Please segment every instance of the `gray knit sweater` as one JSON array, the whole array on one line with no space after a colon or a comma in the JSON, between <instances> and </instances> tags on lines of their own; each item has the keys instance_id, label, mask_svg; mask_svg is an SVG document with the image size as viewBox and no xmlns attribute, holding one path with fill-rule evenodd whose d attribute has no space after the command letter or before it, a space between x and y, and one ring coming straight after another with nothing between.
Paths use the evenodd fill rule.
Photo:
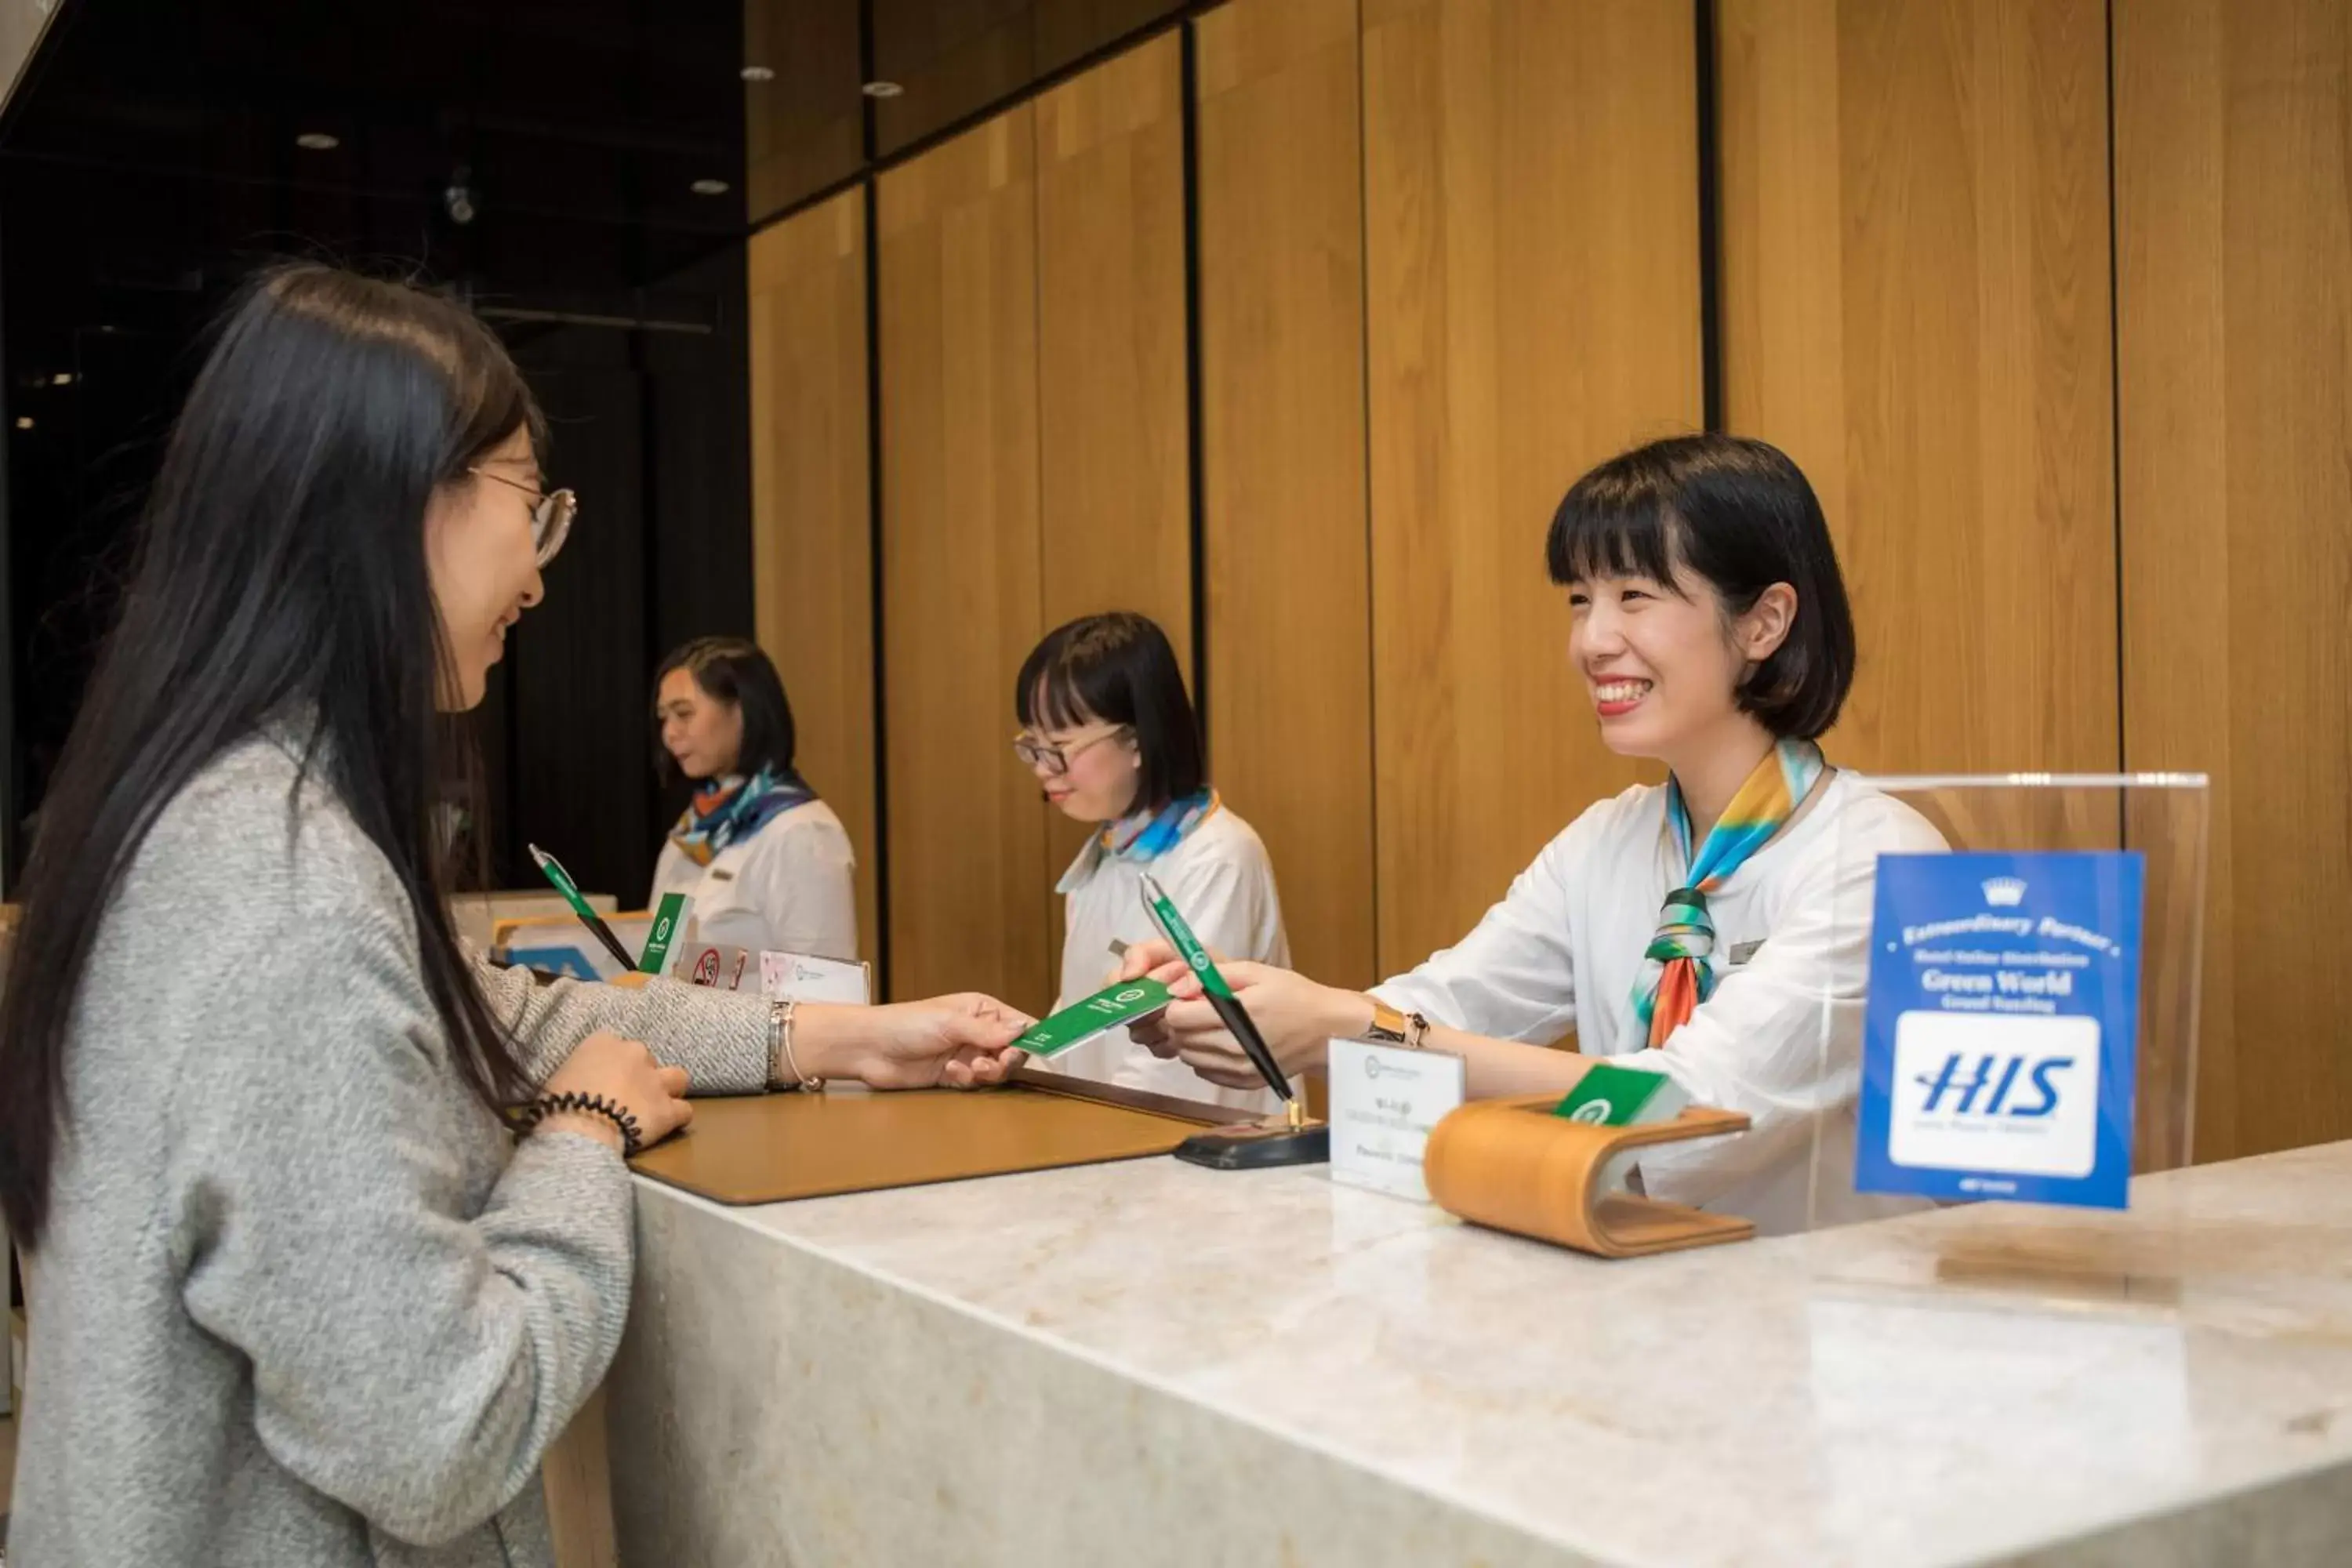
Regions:
<instances>
[{"instance_id":1,"label":"gray knit sweater","mask_svg":"<svg viewBox=\"0 0 2352 1568\"><path fill-rule=\"evenodd\" d=\"M9 1552L12 1567L544 1563L551 1560L537 1467L606 1368L623 1330L632 1275L631 1186L619 1156L590 1138L552 1132L515 1143L454 1071L421 978L416 931L389 864L315 776L296 804L292 757L257 739L209 766L162 815L106 916L72 1030L68 1131L46 1234L30 1267L28 1368ZM602 1028L645 1039L709 1093L763 1088L767 1009L760 1001L660 982L642 993L562 984L544 988L483 965L482 984L543 1081L584 1035Z\"/></svg>"}]
</instances>

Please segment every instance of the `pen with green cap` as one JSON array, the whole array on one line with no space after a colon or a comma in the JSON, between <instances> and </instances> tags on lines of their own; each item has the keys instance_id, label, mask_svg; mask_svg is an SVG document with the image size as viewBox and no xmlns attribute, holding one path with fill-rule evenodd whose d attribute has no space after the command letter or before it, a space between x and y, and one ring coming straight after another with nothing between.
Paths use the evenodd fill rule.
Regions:
<instances>
[{"instance_id":1,"label":"pen with green cap","mask_svg":"<svg viewBox=\"0 0 2352 1568\"><path fill-rule=\"evenodd\" d=\"M1178 910L1154 879L1147 875L1139 879L1143 900L1153 920L1200 981L1206 999L1267 1083L1283 1100L1290 1125L1296 1130L1305 1125L1305 1111L1282 1070L1247 1012Z\"/></svg>"},{"instance_id":2,"label":"pen with green cap","mask_svg":"<svg viewBox=\"0 0 2352 1568\"><path fill-rule=\"evenodd\" d=\"M598 938L626 971L635 971L637 963L608 926L589 905L568 873L554 858L533 845L526 845L530 856L547 879L565 900L580 921Z\"/></svg>"}]
</instances>

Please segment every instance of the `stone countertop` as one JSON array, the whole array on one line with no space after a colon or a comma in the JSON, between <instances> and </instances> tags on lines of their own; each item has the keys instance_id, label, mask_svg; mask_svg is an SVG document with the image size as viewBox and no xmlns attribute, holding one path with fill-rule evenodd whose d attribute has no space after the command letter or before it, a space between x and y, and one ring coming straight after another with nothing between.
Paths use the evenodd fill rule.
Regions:
<instances>
[{"instance_id":1,"label":"stone countertop","mask_svg":"<svg viewBox=\"0 0 2352 1568\"><path fill-rule=\"evenodd\" d=\"M1883 1564L2352 1562L2352 1142L2202 1168L2139 1183L2128 1214L1983 1206L1627 1262L1605 1262L1462 1225L1437 1210L1333 1184L1323 1170L1213 1173L1163 1158L735 1210L640 1182L640 1303L615 1384L653 1432L614 1472L624 1544L662 1542L684 1561L915 1562L930 1541L943 1561ZM824 1490L821 1506L784 1488L757 1518L696 1520L736 1505L706 1477L723 1462L786 1464ZM657 1478L665 1501L631 1500L635 1479ZM718 1406L724 1439L692 1430Z\"/></svg>"}]
</instances>

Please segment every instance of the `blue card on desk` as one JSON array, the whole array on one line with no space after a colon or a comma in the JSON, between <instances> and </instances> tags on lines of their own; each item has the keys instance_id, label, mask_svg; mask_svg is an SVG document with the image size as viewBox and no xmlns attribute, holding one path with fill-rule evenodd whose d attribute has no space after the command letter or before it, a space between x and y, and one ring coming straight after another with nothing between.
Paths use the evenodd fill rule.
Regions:
<instances>
[{"instance_id":1,"label":"blue card on desk","mask_svg":"<svg viewBox=\"0 0 2352 1568\"><path fill-rule=\"evenodd\" d=\"M508 948L505 959L510 965L560 977L595 981L602 977L595 961L583 945L567 944Z\"/></svg>"},{"instance_id":2,"label":"blue card on desk","mask_svg":"<svg viewBox=\"0 0 2352 1568\"><path fill-rule=\"evenodd\" d=\"M1996 1198L2117 1208L2126 1206L2131 1159L2143 905L2144 858L2135 851L1884 855L1877 867L1864 1021L1855 1185L1859 1191L1911 1194L1948 1200Z\"/></svg>"}]
</instances>

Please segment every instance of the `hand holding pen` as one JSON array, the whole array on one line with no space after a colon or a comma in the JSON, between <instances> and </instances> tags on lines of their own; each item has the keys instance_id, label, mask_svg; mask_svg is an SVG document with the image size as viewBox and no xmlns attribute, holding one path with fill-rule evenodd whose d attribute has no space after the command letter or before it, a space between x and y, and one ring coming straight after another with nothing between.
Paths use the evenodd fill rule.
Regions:
<instances>
[{"instance_id":1,"label":"hand holding pen","mask_svg":"<svg viewBox=\"0 0 2352 1568\"><path fill-rule=\"evenodd\" d=\"M1290 1078L1323 1065L1329 1038L1360 1037L1370 1025L1371 1008L1369 998L1318 984L1297 973L1270 965L1219 959L1215 967L1244 1005L1281 1070ZM1207 1081L1233 1089L1262 1088L1263 1078L1207 997L1197 977L1170 942L1156 941L1129 948L1118 978L1149 975L1167 984L1177 1000L1164 1014L1130 1030L1132 1037L1160 1058L1181 1060Z\"/></svg>"}]
</instances>

